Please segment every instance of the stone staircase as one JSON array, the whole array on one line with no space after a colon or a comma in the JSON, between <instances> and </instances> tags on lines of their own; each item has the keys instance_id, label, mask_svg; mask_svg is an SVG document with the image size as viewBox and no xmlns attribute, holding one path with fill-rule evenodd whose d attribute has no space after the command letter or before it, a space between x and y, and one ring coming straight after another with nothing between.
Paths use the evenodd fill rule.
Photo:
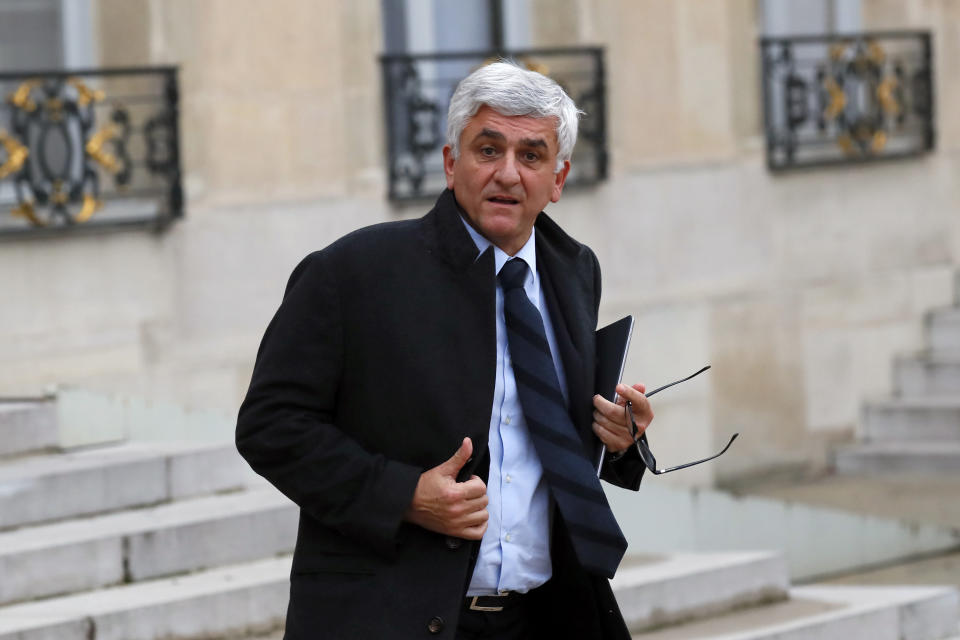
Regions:
<instances>
[{"instance_id":1,"label":"stone staircase","mask_svg":"<svg viewBox=\"0 0 960 640\"><path fill-rule=\"evenodd\" d=\"M296 529L297 508L250 472L231 445L109 443L71 451L58 451L56 418L50 402L0 403L0 640L138 640L279 638L287 603L290 556ZM791 587L784 557L771 551L629 556L612 584L636 639L690 638L769 639L817 638L933 640L958 636L958 594L951 588Z\"/></svg>"},{"instance_id":2,"label":"stone staircase","mask_svg":"<svg viewBox=\"0 0 960 640\"><path fill-rule=\"evenodd\" d=\"M924 327L926 349L919 354L899 357L894 364L894 397L867 403L863 408L861 442L834 451L834 468L841 474L937 473L960 474L960 305L936 310L927 314ZM958 279L957 298L960 303L960 279Z\"/></svg>"}]
</instances>

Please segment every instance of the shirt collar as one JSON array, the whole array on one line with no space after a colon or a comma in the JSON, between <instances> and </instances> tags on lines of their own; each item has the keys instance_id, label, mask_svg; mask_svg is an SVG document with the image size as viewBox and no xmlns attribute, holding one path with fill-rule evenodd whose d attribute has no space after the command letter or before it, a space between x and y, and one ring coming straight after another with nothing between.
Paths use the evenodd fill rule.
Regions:
<instances>
[{"instance_id":1,"label":"shirt collar","mask_svg":"<svg viewBox=\"0 0 960 640\"><path fill-rule=\"evenodd\" d=\"M505 263L512 258L522 258L527 264L529 268L529 274L536 277L536 233L533 229L528 240L514 256L510 256L478 232L467 221L462 212L459 217L476 245L478 250L478 258L488 247L493 246L495 262L495 272L498 274Z\"/></svg>"}]
</instances>

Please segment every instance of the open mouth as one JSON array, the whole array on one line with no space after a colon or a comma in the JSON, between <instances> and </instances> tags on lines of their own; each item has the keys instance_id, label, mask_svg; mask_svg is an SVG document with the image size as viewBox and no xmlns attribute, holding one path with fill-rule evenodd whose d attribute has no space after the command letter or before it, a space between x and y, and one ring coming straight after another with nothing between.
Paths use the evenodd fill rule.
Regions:
<instances>
[{"instance_id":1,"label":"open mouth","mask_svg":"<svg viewBox=\"0 0 960 640\"><path fill-rule=\"evenodd\" d=\"M518 200L504 196L495 196L487 199L487 200L496 204L502 204L511 205L518 204Z\"/></svg>"}]
</instances>

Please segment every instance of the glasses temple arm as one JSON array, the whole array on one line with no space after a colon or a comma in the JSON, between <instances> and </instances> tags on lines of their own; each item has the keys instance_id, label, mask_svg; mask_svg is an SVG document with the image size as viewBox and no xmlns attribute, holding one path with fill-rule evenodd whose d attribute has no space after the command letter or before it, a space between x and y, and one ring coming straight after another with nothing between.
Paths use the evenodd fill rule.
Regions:
<instances>
[{"instance_id":1,"label":"glasses temple arm","mask_svg":"<svg viewBox=\"0 0 960 640\"><path fill-rule=\"evenodd\" d=\"M736 439L740 433L734 433L724 448L716 454L706 458L692 462L656 471L655 474L662 474L690 467L712 460L719 457L725 453Z\"/></svg>"},{"instance_id":2,"label":"glasses temple arm","mask_svg":"<svg viewBox=\"0 0 960 640\"><path fill-rule=\"evenodd\" d=\"M664 385L644 394L648 398L663 390L691 379L711 368L711 365L707 365L691 375L679 380Z\"/></svg>"}]
</instances>

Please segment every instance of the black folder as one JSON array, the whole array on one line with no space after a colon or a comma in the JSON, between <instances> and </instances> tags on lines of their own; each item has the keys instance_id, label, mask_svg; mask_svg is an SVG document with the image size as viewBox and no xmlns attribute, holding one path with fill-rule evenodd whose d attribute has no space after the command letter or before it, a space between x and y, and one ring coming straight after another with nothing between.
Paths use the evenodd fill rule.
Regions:
<instances>
[{"instance_id":1,"label":"black folder","mask_svg":"<svg viewBox=\"0 0 960 640\"><path fill-rule=\"evenodd\" d=\"M596 347L596 393L609 400L615 402L617 398L616 387L620 381L623 373L634 323L633 316L629 315L596 331L595 343ZM606 449L605 445L601 443L598 449L597 458L597 474L599 475Z\"/></svg>"}]
</instances>

